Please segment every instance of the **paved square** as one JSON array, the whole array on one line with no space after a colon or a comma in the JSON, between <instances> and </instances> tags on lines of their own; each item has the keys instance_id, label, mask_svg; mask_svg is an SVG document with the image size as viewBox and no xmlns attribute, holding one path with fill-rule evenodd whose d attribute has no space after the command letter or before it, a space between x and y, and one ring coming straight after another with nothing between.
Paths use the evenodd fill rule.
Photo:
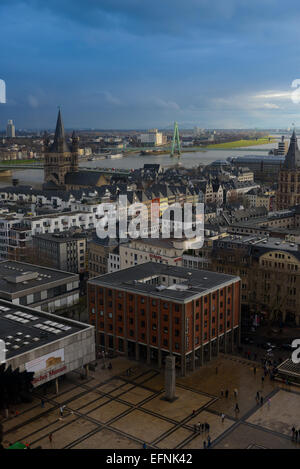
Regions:
<instances>
[{"instance_id":1,"label":"paved square","mask_svg":"<svg viewBox=\"0 0 300 469\"><path fill-rule=\"evenodd\" d=\"M281 433L288 435L291 435L291 429L294 425L296 429L300 429L300 395L295 393L281 390L270 398L270 405L267 401L263 406L259 407L257 411L248 418L247 422Z\"/></svg>"},{"instance_id":2,"label":"paved square","mask_svg":"<svg viewBox=\"0 0 300 469\"><path fill-rule=\"evenodd\" d=\"M162 399L163 394L155 398L142 406L144 408L179 422L192 414L193 410L196 410L202 407L206 404L211 400L210 398L188 390L177 387L176 391L176 395L177 399L171 403L166 401Z\"/></svg>"},{"instance_id":3,"label":"paved square","mask_svg":"<svg viewBox=\"0 0 300 469\"><path fill-rule=\"evenodd\" d=\"M112 359L113 370L98 368L86 379L82 380L79 373L71 373L61 381L58 396L53 383L45 395L41 389L36 390L32 402L11 409L8 420L1 417L4 430L4 447L19 440L31 444L32 448L79 448L128 449L142 448L144 441L149 448L164 449L201 449L209 434L212 444L211 448L254 448L300 448L300 444L291 441L291 426L300 427L300 390L296 388L285 389L285 385L269 380L261 381L262 371L258 364L256 375L253 369L254 364L238 357L222 355L184 378L177 377L176 393L177 399L171 403L164 400L164 374L158 370L149 368L146 364L138 363L121 358ZM209 433L195 431L194 424L209 423ZM255 396L258 389L266 401L263 406L257 406ZM61 405L66 406L62 420L59 411ZM236 416L234 409L237 402L241 411ZM221 395L227 388L229 392L228 399ZM44 408L40 405L42 397L45 402ZM226 414L223 423L221 413ZM52 444L48 438L52 432ZM233 395L237 389L237 398Z\"/></svg>"},{"instance_id":4,"label":"paved square","mask_svg":"<svg viewBox=\"0 0 300 469\"><path fill-rule=\"evenodd\" d=\"M153 415L147 414L139 410L134 410L128 415L119 419L111 425L114 428L121 430L125 433L132 435L143 441L151 443L151 442L164 433L174 427L174 425Z\"/></svg>"}]
</instances>

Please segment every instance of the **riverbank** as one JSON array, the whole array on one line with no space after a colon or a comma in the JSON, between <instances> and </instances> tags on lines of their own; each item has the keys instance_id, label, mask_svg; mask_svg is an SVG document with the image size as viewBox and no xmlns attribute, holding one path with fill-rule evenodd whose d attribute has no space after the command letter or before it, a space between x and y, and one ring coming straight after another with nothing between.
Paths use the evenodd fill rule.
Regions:
<instances>
[{"instance_id":1,"label":"riverbank","mask_svg":"<svg viewBox=\"0 0 300 469\"><path fill-rule=\"evenodd\" d=\"M230 142L226 142L218 144L214 144L210 145L207 147L204 148L206 149L228 149L228 150L236 148L247 147L259 145L263 145L272 143L276 143L276 139L275 139L271 137L267 137L263 138L250 140L241 140Z\"/></svg>"}]
</instances>

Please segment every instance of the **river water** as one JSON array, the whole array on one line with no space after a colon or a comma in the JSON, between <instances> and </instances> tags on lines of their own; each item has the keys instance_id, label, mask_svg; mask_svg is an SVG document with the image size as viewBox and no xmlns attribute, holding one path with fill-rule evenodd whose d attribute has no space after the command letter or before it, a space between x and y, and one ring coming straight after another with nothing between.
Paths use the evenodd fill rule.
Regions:
<instances>
[{"instance_id":1,"label":"river water","mask_svg":"<svg viewBox=\"0 0 300 469\"><path fill-rule=\"evenodd\" d=\"M146 163L156 163L160 164L164 167L169 167L177 163L178 158L169 156L168 154L158 155L149 155L141 156L138 154L129 154L121 159L108 159L89 161L81 161L78 165L82 167L97 168L136 169L143 167ZM237 150L217 150L215 149L198 152L183 152L180 159L181 165L189 168L197 166L200 164L208 164L217 160L225 160L229 157L241 156L245 155L254 154L256 150L261 150L256 154L261 155L267 154L269 150L276 147L276 143L254 146ZM0 187L11 185L13 177L19 180L19 185L30 185L36 188L41 188L43 182L44 174L43 170L18 169L12 171L12 176L0 176Z\"/></svg>"}]
</instances>

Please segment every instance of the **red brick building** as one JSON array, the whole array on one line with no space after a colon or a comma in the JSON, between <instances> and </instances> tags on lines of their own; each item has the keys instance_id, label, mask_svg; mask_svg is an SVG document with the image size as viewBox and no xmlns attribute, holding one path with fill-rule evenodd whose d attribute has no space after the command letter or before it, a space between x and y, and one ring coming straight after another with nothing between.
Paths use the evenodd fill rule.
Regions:
<instances>
[{"instance_id":1,"label":"red brick building","mask_svg":"<svg viewBox=\"0 0 300 469\"><path fill-rule=\"evenodd\" d=\"M231 351L239 341L240 309L240 278L233 276L202 270L196 270L160 264L154 264L150 262L94 278L88 282L88 298L90 323L95 325L97 333L96 341L97 345L137 359L145 359L149 364L153 359L160 367L164 362L165 357L171 353L176 356L176 364L181 367L181 372L184 376L187 368L193 369L220 352Z\"/></svg>"}]
</instances>

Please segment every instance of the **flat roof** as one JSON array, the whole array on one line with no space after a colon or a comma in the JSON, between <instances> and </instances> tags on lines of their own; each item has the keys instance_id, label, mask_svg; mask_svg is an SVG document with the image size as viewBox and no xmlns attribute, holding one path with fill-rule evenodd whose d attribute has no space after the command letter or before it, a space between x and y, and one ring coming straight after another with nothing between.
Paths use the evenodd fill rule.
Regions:
<instances>
[{"instance_id":1,"label":"flat roof","mask_svg":"<svg viewBox=\"0 0 300 469\"><path fill-rule=\"evenodd\" d=\"M21 262L13 261L2 261L0 264L0 291L7 293L18 293L32 288L45 286L50 283L69 279L74 281L78 279L78 275L73 273L63 271ZM35 278L26 280L26 273L36 273ZM12 279L18 276L18 283L6 280L8 277ZM24 281L22 281L22 276L24 276Z\"/></svg>"},{"instance_id":2,"label":"flat roof","mask_svg":"<svg viewBox=\"0 0 300 469\"><path fill-rule=\"evenodd\" d=\"M59 243L64 243L68 241L77 241L86 239L88 235L87 236L87 232L81 233L72 232L68 230L68 231L57 233L52 233L36 234L32 237L41 239L50 240Z\"/></svg>"},{"instance_id":3,"label":"flat roof","mask_svg":"<svg viewBox=\"0 0 300 469\"><path fill-rule=\"evenodd\" d=\"M252 246L272 249L277 250L291 251L292 253L299 252L298 245L299 244L288 241L281 238L268 236L264 236L248 235L244 236L240 235L230 235L214 241L217 243L221 243L225 242L239 245Z\"/></svg>"},{"instance_id":4,"label":"flat roof","mask_svg":"<svg viewBox=\"0 0 300 469\"><path fill-rule=\"evenodd\" d=\"M102 286L131 291L135 293L148 295L175 301L184 302L193 298L202 296L210 292L228 285L240 280L240 277L210 271L165 265L151 262L147 262L142 264L94 278L89 281L89 284ZM176 284L173 283L168 287L159 286L155 284L145 282L159 276L164 277L172 277L179 280Z\"/></svg>"},{"instance_id":5,"label":"flat roof","mask_svg":"<svg viewBox=\"0 0 300 469\"><path fill-rule=\"evenodd\" d=\"M6 345L6 358L9 359L50 343L78 332L91 328L90 324L85 324L31 308L13 304L4 300L0 299L0 339L4 341Z\"/></svg>"}]
</instances>

